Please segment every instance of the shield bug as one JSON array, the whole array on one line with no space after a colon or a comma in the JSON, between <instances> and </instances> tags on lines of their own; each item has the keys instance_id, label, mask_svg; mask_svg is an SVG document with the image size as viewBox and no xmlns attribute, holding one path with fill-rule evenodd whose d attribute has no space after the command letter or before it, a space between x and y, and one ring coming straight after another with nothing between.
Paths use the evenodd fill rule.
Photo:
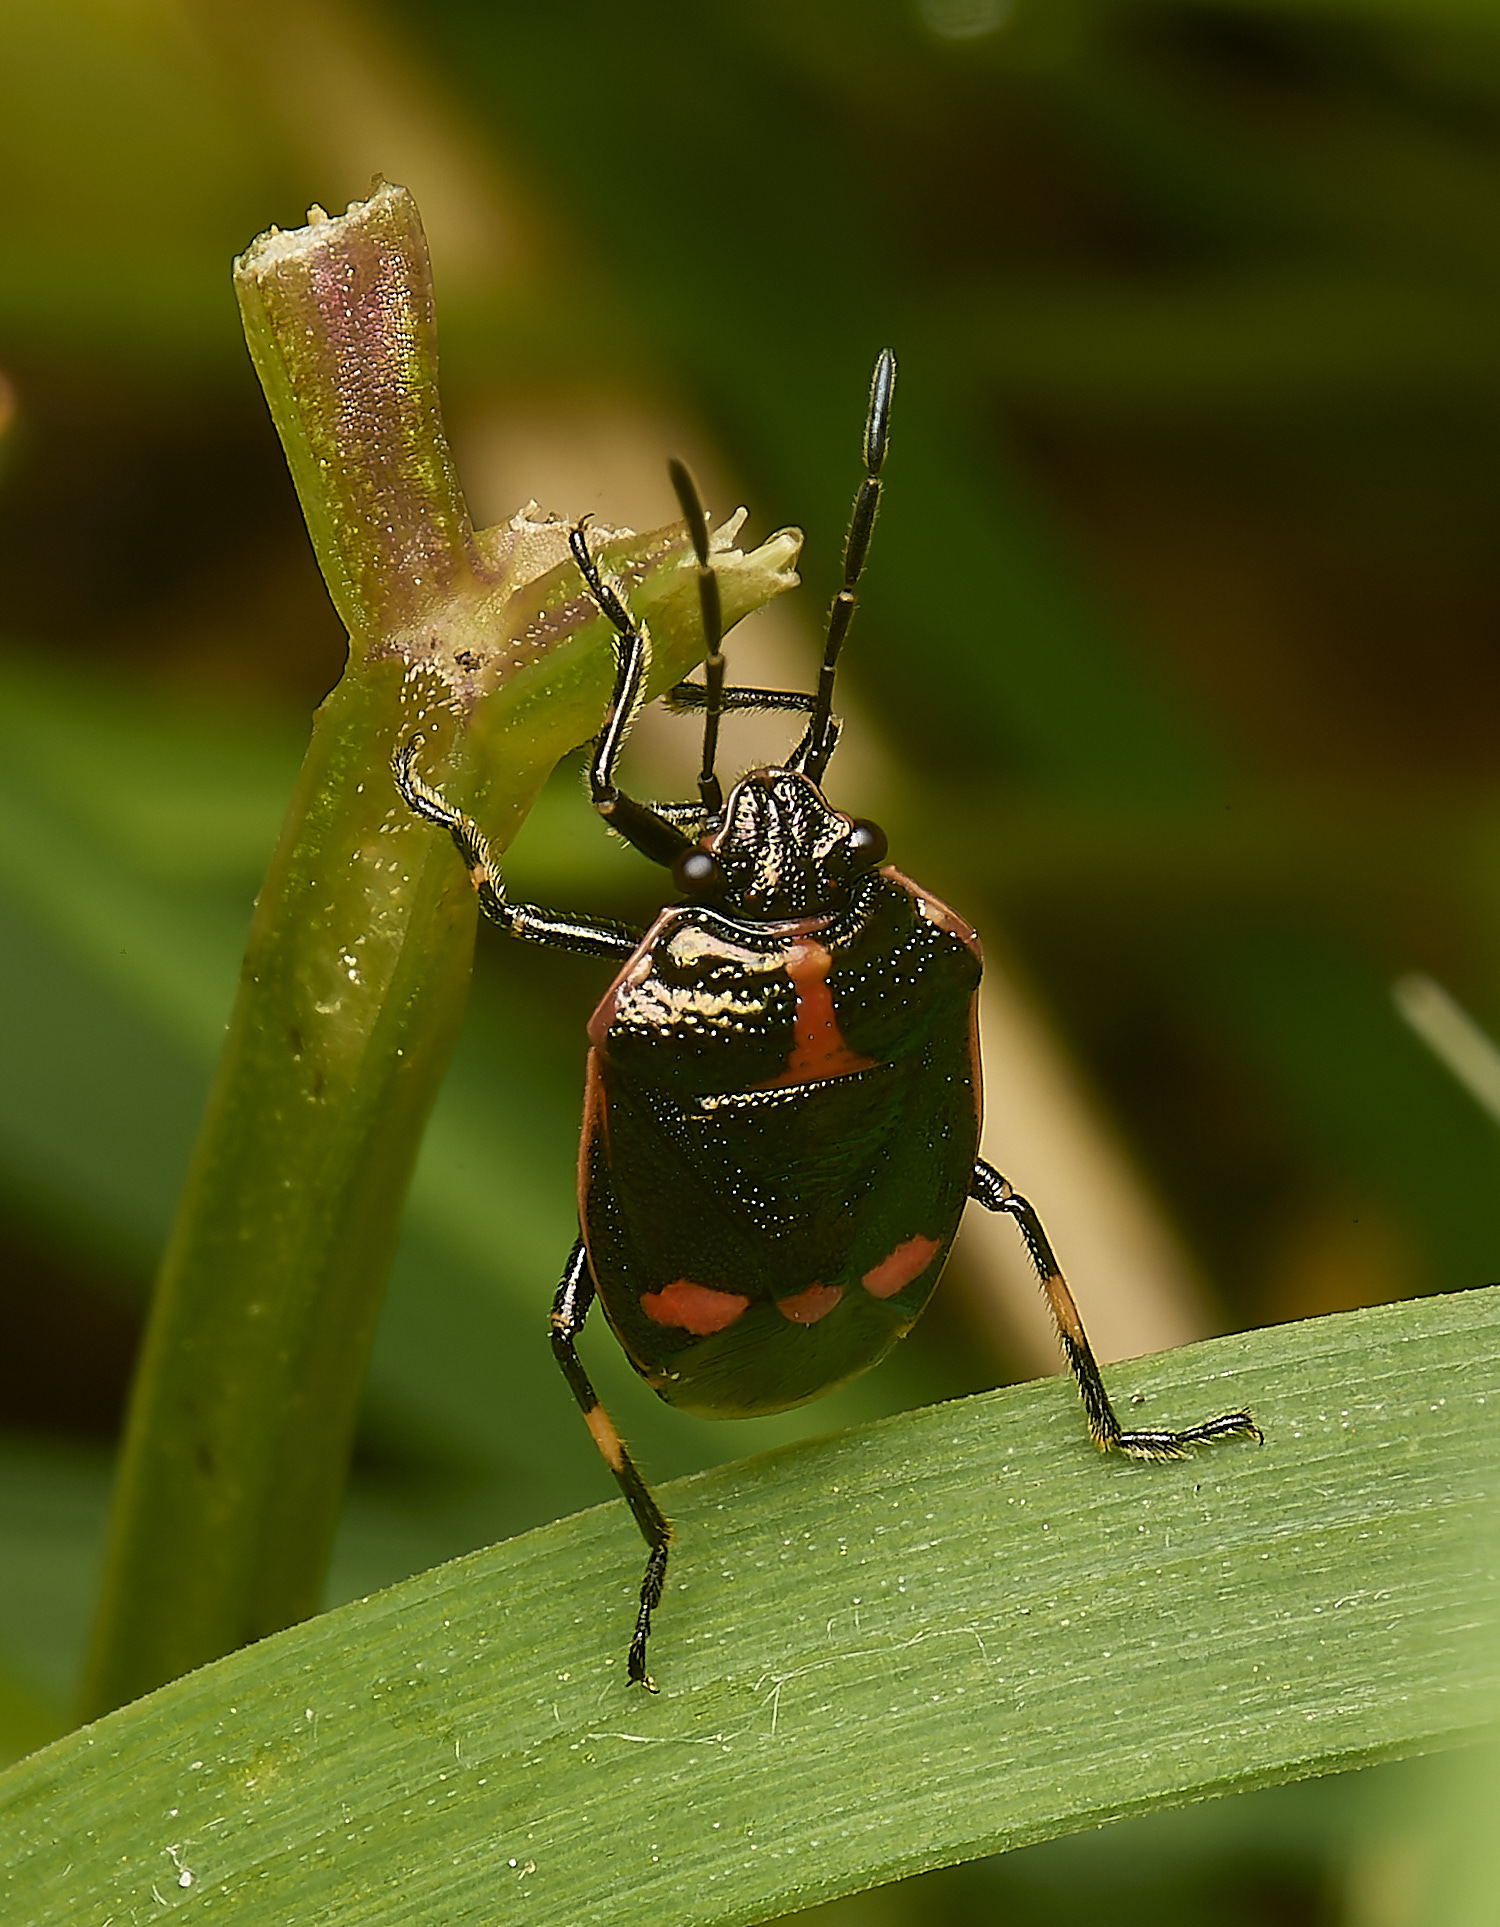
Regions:
<instances>
[{"instance_id":1,"label":"shield bug","mask_svg":"<svg viewBox=\"0 0 1500 1927\"><path fill-rule=\"evenodd\" d=\"M395 758L396 781L409 807L451 835L489 917L514 936L621 960L591 1023L578 1180L580 1230L553 1302L550 1337L557 1361L650 1549L627 1663L630 1680L652 1689L645 1655L673 1533L598 1399L575 1345L595 1296L634 1366L664 1401L706 1416L737 1417L780 1410L819 1396L874 1365L916 1321L935 1288L967 1200L1014 1219L1044 1290L1097 1447L1146 1460L1171 1460L1220 1437L1261 1437L1248 1411L1233 1411L1180 1430L1123 1428L1114 1412L1075 1305L1035 1211L978 1153L981 1109L975 1033L981 946L964 920L888 863L882 830L831 806L821 786L841 729L832 709L834 680L880 500L896 363L887 350L875 367L864 437L864 467L814 693L726 688L719 599L704 508L684 466L669 464L695 557L705 643L704 681L679 683L668 704L704 717L697 801L646 806L618 788L615 762L639 700L649 647L643 629L595 564L582 523L571 531L570 549L591 595L616 632L614 693L591 756L591 800L604 822L671 874L677 897L645 932L510 901L482 832L414 771L415 737ZM732 709L784 710L807 718L786 764L747 773L724 795L715 767L720 717Z\"/></svg>"}]
</instances>

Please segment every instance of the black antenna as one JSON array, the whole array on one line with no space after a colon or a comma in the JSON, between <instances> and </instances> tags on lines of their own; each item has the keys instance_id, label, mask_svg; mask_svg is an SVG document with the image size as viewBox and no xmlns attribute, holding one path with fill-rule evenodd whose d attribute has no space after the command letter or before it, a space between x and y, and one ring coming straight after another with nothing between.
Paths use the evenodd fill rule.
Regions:
<instances>
[{"instance_id":1,"label":"black antenna","mask_svg":"<svg viewBox=\"0 0 1500 1927\"><path fill-rule=\"evenodd\" d=\"M722 608L717 576L709 561L709 534L705 511L694 479L682 462L673 457L668 463L669 473L695 552L705 654L704 660L706 692L702 761L698 784L703 808L708 818L717 819L723 812L723 794L715 770L720 719L723 709L725 658L722 652Z\"/></svg>"},{"instance_id":2,"label":"black antenna","mask_svg":"<svg viewBox=\"0 0 1500 1927\"><path fill-rule=\"evenodd\" d=\"M873 372L864 437L865 475L855 500L844 552L844 584L831 609L821 673L806 739L807 753L800 764L805 774L820 783L837 740L837 728L832 723L832 703L837 661L856 606L856 588L863 569L883 487L879 476L888 450L890 410L897 368L892 350L881 350Z\"/></svg>"}]
</instances>

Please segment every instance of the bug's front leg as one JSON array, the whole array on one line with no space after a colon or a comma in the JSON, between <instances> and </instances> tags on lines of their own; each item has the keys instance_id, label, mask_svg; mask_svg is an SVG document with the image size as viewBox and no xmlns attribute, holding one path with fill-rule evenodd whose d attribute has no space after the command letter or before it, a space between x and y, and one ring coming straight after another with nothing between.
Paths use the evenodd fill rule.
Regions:
<instances>
[{"instance_id":1,"label":"bug's front leg","mask_svg":"<svg viewBox=\"0 0 1500 1927\"><path fill-rule=\"evenodd\" d=\"M596 1292L581 1236L572 1249L554 1301L550 1323L553 1352L572 1390L600 1454L613 1473L650 1551L641 1588L637 1621L628 1656L628 1679L654 1693L658 1690L646 1671L645 1658L652 1614L662 1596L673 1531L626 1450L577 1355L575 1340L584 1323Z\"/></svg>"},{"instance_id":2,"label":"bug's front leg","mask_svg":"<svg viewBox=\"0 0 1500 1927\"><path fill-rule=\"evenodd\" d=\"M969 1195L990 1211L1013 1217L1041 1283L1069 1365L1079 1389L1093 1441L1103 1451L1116 1450L1135 1458L1154 1461L1181 1460L1191 1447L1228 1437L1247 1437L1263 1443L1263 1435L1248 1411L1233 1411L1181 1430L1122 1428L1107 1393L1075 1303L1032 1204L1013 1190L1007 1180L983 1159L976 1162Z\"/></svg>"},{"instance_id":3,"label":"bug's front leg","mask_svg":"<svg viewBox=\"0 0 1500 1927\"><path fill-rule=\"evenodd\" d=\"M451 805L413 769L413 757L425 739L419 734L413 736L393 759L393 774L403 799L415 814L447 831L467 869L485 915L514 937L582 952L619 957L630 957L639 942L640 932L613 920L566 916L534 905L513 902L506 897L500 872L485 836L475 821Z\"/></svg>"}]
</instances>

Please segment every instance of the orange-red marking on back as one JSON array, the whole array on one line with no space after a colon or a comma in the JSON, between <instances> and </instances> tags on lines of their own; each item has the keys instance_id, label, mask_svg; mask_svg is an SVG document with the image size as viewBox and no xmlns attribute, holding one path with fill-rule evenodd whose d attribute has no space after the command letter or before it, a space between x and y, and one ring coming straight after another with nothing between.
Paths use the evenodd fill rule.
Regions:
<instances>
[{"instance_id":1,"label":"orange-red marking on back","mask_svg":"<svg viewBox=\"0 0 1500 1927\"><path fill-rule=\"evenodd\" d=\"M744 1296L715 1290L685 1279L679 1279L656 1293L642 1293L640 1301L648 1316L656 1323L683 1329L695 1335L706 1336L727 1329L746 1309L751 1301Z\"/></svg>"},{"instance_id":2,"label":"orange-red marking on back","mask_svg":"<svg viewBox=\"0 0 1500 1927\"><path fill-rule=\"evenodd\" d=\"M874 1297L884 1299L897 1293L926 1269L939 1247L939 1241L916 1235L897 1245L891 1253L862 1277L862 1285Z\"/></svg>"},{"instance_id":3,"label":"orange-red marking on back","mask_svg":"<svg viewBox=\"0 0 1500 1927\"><path fill-rule=\"evenodd\" d=\"M792 943L785 954L785 967L795 994L794 1043L784 1071L757 1088L770 1089L833 1078L873 1068L877 1061L850 1051L841 1034L826 981L833 959L828 947L805 940Z\"/></svg>"},{"instance_id":4,"label":"orange-red marking on back","mask_svg":"<svg viewBox=\"0 0 1500 1927\"><path fill-rule=\"evenodd\" d=\"M816 1283L797 1294L777 1300L777 1308L788 1320L804 1325L814 1324L830 1313L839 1302L843 1295L841 1287Z\"/></svg>"}]
</instances>

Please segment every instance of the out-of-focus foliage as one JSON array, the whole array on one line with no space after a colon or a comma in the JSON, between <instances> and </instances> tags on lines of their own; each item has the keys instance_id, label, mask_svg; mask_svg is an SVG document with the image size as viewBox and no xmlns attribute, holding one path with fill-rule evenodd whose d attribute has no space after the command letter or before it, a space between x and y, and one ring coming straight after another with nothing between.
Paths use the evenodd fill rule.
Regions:
<instances>
[{"instance_id":1,"label":"out-of-focus foliage","mask_svg":"<svg viewBox=\"0 0 1500 1927\"><path fill-rule=\"evenodd\" d=\"M883 817L899 857L1019 959L1190 1240L1231 1323L1251 1324L1500 1276L1496 1129L1396 1018L1387 985L1421 968L1500 1031L1500 602L1494 558L1500 459L1500 24L1460 0L1227 6L1204 0L777 0L749 9L271 4L242 18L184 0L113 10L21 0L0 27L0 706L0 1010L0 1317L0 1726L18 1751L65 1716L134 1330L194 1129L253 896L314 703L337 676L341 648L239 335L227 264L259 228L363 193L377 168L417 193L434 247L451 424L475 504L491 520L572 475L564 510L666 517L661 441L682 429L752 503L753 526L804 525L810 613L832 590L869 358L890 340L903 364L888 498L846 680L889 769L843 801ZM544 1309L569 1232L581 1023L601 983L594 964L487 946L464 1043L430 1133L379 1338L335 1597L602 1496L598 1470L545 1354ZM1308 1819L1273 1903L1232 1872L1236 1852L1184 1817L1181 1886L1152 1891L1157 1918L1228 1919L1312 1918L1347 1869ZM516 848L519 887L610 914L645 915L656 880L600 836L565 778ZM820 1429L985 1377L954 1293L902 1362L802 1419ZM652 1471L662 1476L786 1433L698 1426L653 1408L601 1337L590 1357ZM1097 1850L1047 1849L1070 1910L1092 1904ZM898 1889L857 1917L915 1919Z\"/></svg>"}]
</instances>

